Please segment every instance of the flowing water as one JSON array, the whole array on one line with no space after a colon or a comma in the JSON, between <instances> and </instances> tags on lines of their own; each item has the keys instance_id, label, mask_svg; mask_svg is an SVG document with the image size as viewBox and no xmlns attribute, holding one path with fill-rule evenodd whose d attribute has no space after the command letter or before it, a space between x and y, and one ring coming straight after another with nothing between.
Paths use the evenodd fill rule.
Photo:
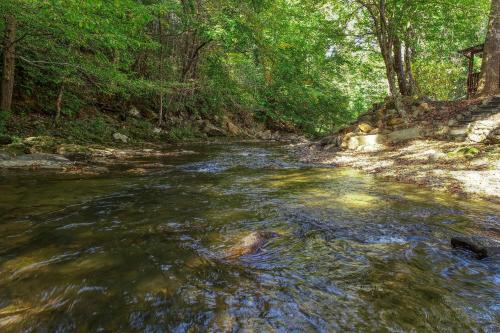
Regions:
<instances>
[{"instance_id":1,"label":"flowing water","mask_svg":"<svg viewBox=\"0 0 500 333\"><path fill-rule=\"evenodd\" d=\"M103 176L91 177L32 174L0 174L0 332L500 332L500 261L498 257L476 260L466 253L450 250L450 236L498 228L498 207L486 202L455 199L413 186L378 181L353 170L305 166L295 162L281 148L254 144L227 144L189 147L199 154L158 159L168 166L145 175L131 175L118 168ZM259 251L234 260L224 260L224 253L243 237L256 230L274 231L282 236L272 239Z\"/></svg>"}]
</instances>

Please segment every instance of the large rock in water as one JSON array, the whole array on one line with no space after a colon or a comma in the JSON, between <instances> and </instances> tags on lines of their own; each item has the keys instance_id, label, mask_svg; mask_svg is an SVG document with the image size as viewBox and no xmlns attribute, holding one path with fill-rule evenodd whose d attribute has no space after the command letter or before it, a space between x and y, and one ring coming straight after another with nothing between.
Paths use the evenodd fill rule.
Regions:
<instances>
[{"instance_id":1,"label":"large rock in water","mask_svg":"<svg viewBox=\"0 0 500 333\"><path fill-rule=\"evenodd\" d=\"M238 244L234 246L228 251L225 257L227 259L235 259L240 257L244 255L251 254L257 252L262 246L266 244L268 240L279 236L280 235L274 232L264 231L256 231L243 238Z\"/></svg>"},{"instance_id":2,"label":"large rock in water","mask_svg":"<svg viewBox=\"0 0 500 333\"><path fill-rule=\"evenodd\" d=\"M73 165L71 161L64 157L58 155L52 154L43 154L38 154L22 155L16 158L4 159L0 159L0 167L7 168L30 168L53 169L61 169Z\"/></svg>"},{"instance_id":3,"label":"large rock in water","mask_svg":"<svg viewBox=\"0 0 500 333\"><path fill-rule=\"evenodd\" d=\"M477 259L483 259L496 254L500 254L500 243L494 241L490 239L484 237L474 236L469 237L461 236L451 238L451 244L452 248L466 250L473 253Z\"/></svg>"}]
</instances>

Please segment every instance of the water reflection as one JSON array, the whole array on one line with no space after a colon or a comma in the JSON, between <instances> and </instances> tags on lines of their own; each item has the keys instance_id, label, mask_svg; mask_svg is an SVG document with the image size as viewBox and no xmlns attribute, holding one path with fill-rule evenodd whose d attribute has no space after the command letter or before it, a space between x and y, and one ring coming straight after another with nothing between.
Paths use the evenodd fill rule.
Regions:
<instances>
[{"instance_id":1,"label":"water reflection","mask_svg":"<svg viewBox=\"0 0 500 333\"><path fill-rule=\"evenodd\" d=\"M169 172L136 177L115 169L107 177L39 177L32 175L2 179L0 198L0 231L3 236L0 245L0 328L2 332L38 331L59 332L194 332L198 331L357 332L402 332L473 331L496 332L500 330L500 264L497 257L478 261L464 254L451 251L448 244L452 234L466 234L498 226L498 208L484 202L462 201L410 186L376 181L356 171L318 168L297 164L278 148L258 146L227 145L189 148L202 153L157 161L175 167ZM267 243L259 252L232 261L222 260L224 252L254 230L271 230L282 234Z\"/></svg>"}]
</instances>

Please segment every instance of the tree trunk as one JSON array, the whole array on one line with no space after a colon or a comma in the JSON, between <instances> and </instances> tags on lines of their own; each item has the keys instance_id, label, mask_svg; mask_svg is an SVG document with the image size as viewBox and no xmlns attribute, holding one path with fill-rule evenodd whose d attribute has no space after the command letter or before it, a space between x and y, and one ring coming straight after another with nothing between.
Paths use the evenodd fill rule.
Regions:
<instances>
[{"instance_id":1,"label":"tree trunk","mask_svg":"<svg viewBox=\"0 0 500 333\"><path fill-rule=\"evenodd\" d=\"M159 56L159 66L160 84L159 103L158 126L162 127L163 121L163 112L164 114L163 105L163 92L164 74L164 70L163 72L164 65L163 63L164 59L163 36L163 29L160 16L158 16L159 41L160 45Z\"/></svg>"},{"instance_id":2,"label":"tree trunk","mask_svg":"<svg viewBox=\"0 0 500 333\"><path fill-rule=\"evenodd\" d=\"M405 68L407 83L406 87L408 96L414 96L416 93L416 84L415 79L413 73L412 65L413 53L411 48L409 44L405 45L405 54L404 56Z\"/></svg>"},{"instance_id":3,"label":"tree trunk","mask_svg":"<svg viewBox=\"0 0 500 333\"><path fill-rule=\"evenodd\" d=\"M59 124L61 114L61 110L62 102L64 91L64 80L61 84L56 102L56 112L54 120L54 124L57 125Z\"/></svg>"},{"instance_id":4,"label":"tree trunk","mask_svg":"<svg viewBox=\"0 0 500 333\"><path fill-rule=\"evenodd\" d=\"M394 40L393 50L394 56L394 68L396 72L398 83L400 94L404 96L408 95L407 84L407 80L405 72L405 69L403 61L402 51L402 47L400 39L397 36Z\"/></svg>"},{"instance_id":5,"label":"tree trunk","mask_svg":"<svg viewBox=\"0 0 500 333\"><path fill-rule=\"evenodd\" d=\"M407 123L407 117L402 100L402 96L397 86L396 81L396 74L394 68L394 60L392 56L390 48L385 45L382 49L382 53L386 69L386 74L389 86L390 93L394 100L396 109L401 115Z\"/></svg>"},{"instance_id":6,"label":"tree trunk","mask_svg":"<svg viewBox=\"0 0 500 333\"><path fill-rule=\"evenodd\" d=\"M0 110L7 111L7 112L11 110L14 83L15 65L15 49L16 27L16 21L15 17L11 15L7 15L5 18L5 25L3 61L3 72L1 84L1 95Z\"/></svg>"},{"instance_id":7,"label":"tree trunk","mask_svg":"<svg viewBox=\"0 0 500 333\"><path fill-rule=\"evenodd\" d=\"M394 59L393 55L394 41L394 32L387 19L386 14L385 0L380 0L378 7L379 15L378 41L385 64L390 93L394 100L396 109L403 118L405 123L408 123L407 115L405 110L400 91L396 85L396 74L394 68Z\"/></svg>"},{"instance_id":8,"label":"tree trunk","mask_svg":"<svg viewBox=\"0 0 500 333\"><path fill-rule=\"evenodd\" d=\"M500 92L500 0L492 0L490 18L486 40L484 48L482 68L481 71L481 78L479 83L478 92L479 95L492 95Z\"/></svg>"}]
</instances>

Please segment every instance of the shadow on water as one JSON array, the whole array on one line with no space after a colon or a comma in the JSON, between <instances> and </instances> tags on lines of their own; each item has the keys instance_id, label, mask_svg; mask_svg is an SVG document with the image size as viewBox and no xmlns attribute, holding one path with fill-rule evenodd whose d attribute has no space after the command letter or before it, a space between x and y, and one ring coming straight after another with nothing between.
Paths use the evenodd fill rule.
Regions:
<instances>
[{"instance_id":1,"label":"shadow on water","mask_svg":"<svg viewBox=\"0 0 500 333\"><path fill-rule=\"evenodd\" d=\"M174 167L168 172L134 177L115 169L105 177L74 178L27 175L3 178L0 187L0 231L3 237L0 243L0 331L71 332L194 332L198 331L361 332L496 332L500 330L500 264L497 256L479 261L467 255L449 250L449 238L456 234L467 234L498 225L498 208L484 202L458 200L411 186L381 182L353 170L316 168L295 163L278 147L239 144L192 148L201 154L162 161ZM244 236L256 230L272 230L282 235L271 240L259 251L232 261L223 260L224 254Z\"/></svg>"}]
</instances>

